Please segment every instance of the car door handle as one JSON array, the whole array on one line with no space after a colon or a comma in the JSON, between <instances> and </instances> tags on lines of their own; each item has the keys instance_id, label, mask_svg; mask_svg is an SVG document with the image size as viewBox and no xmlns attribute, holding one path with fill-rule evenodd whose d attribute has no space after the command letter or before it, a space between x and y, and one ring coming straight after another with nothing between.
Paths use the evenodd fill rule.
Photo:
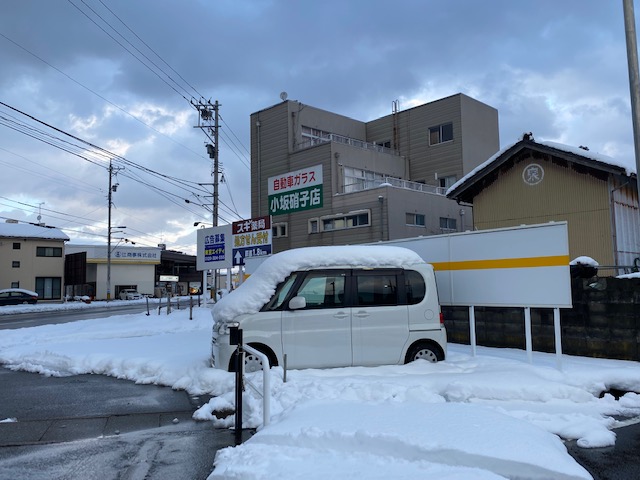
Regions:
<instances>
[{"instance_id":1,"label":"car door handle","mask_svg":"<svg viewBox=\"0 0 640 480\"><path fill-rule=\"evenodd\" d=\"M341 319L349 317L349 314L344 312L339 312L335 314L334 313L334 318L338 318Z\"/></svg>"},{"instance_id":2,"label":"car door handle","mask_svg":"<svg viewBox=\"0 0 640 480\"><path fill-rule=\"evenodd\" d=\"M366 311L360 311L353 314L353 315L360 318L364 318L370 316Z\"/></svg>"}]
</instances>

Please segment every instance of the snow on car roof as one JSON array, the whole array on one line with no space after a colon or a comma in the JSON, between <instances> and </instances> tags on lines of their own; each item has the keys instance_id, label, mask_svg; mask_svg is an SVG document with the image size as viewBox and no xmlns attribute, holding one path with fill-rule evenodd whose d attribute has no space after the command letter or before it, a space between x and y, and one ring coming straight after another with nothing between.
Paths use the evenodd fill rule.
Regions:
<instances>
[{"instance_id":1,"label":"snow on car roof","mask_svg":"<svg viewBox=\"0 0 640 480\"><path fill-rule=\"evenodd\" d=\"M277 285L284 280L294 271L305 270L314 268L347 267L404 267L426 262L414 251L402 247L375 245L354 245L352 246L331 246L298 248L278 253L266 259L250 277L237 289L220 299L214 306L212 313L215 320L228 321L242 314L257 313L272 296Z\"/></svg>"},{"instance_id":2,"label":"snow on car roof","mask_svg":"<svg viewBox=\"0 0 640 480\"><path fill-rule=\"evenodd\" d=\"M26 295L38 296L38 293L26 289L18 288L9 288L7 289L0 289L0 293L9 292L18 292L28 294Z\"/></svg>"}]
</instances>

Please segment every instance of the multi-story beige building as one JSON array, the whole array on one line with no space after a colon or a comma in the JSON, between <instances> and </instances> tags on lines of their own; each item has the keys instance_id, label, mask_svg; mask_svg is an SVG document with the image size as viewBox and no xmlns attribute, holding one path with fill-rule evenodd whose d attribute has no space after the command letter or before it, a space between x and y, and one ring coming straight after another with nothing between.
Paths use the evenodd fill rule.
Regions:
<instances>
[{"instance_id":1,"label":"multi-story beige building","mask_svg":"<svg viewBox=\"0 0 640 480\"><path fill-rule=\"evenodd\" d=\"M305 246L362 243L459 231L472 228L472 210L445 197L446 188L499 150L498 113L496 109L462 94L458 94L402 111L396 109L389 115L367 122L356 120L294 101L287 100L251 115L252 217L272 215L274 252Z\"/></svg>"},{"instance_id":2,"label":"multi-story beige building","mask_svg":"<svg viewBox=\"0 0 640 480\"><path fill-rule=\"evenodd\" d=\"M39 296L39 301L54 300L61 300L64 281L64 258L65 242L70 238L59 229L30 224L24 224L9 220L0 224L0 289L7 288L22 288L37 292Z\"/></svg>"},{"instance_id":3,"label":"multi-story beige building","mask_svg":"<svg viewBox=\"0 0 640 480\"><path fill-rule=\"evenodd\" d=\"M572 258L586 256L594 259L602 266L640 266L640 224L637 173L614 159L588 151L585 147L573 147L550 142L536 142L531 134L526 134L520 141L503 149L485 162L482 166L463 178L449 190L448 197L474 206L474 227L479 230L567 220L569 237L569 251ZM625 273L616 269L604 273Z\"/></svg>"}]
</instances>

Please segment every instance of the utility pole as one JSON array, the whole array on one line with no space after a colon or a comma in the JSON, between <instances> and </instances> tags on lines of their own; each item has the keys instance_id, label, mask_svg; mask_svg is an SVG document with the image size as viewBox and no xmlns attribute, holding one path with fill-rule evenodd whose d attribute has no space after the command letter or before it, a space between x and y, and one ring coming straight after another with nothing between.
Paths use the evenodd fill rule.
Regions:
<instances>
[{"instance_id":1,"label":"utility pole","mask_svg":"<svg viewBox=\"0 0 640 480\"><path fill-rule=\"evenodd\" d=\"M201 100L197 103L192 100L191 103L198 111L198 124L193 128L200 128L211 142L206 144L207 155L213 160L212 170L213 182L213 195L212 216L213 226L218 226L218 191L220 170L219 153L219 107L221 106L217 100L213 104L209 101Z\"/></svg>"},{"instance_id":2,"label":"utility pole","mask_svg":"<svg viewBox=\"0 0 640 480\"><path fill-rule=\"evenodd\" d=\"M636 165L636 182L640 190L640 182L637 177L640 173L640 80L637 47L637 41L633 0L623 0L623 5L628 64L630 92L632 112L632 119L634 139L634 145Z\"/></svg>"},{"instance_id":3,"label":"utility pole","mask_svg":"<svg viewBox=\"0 0 640 480\"><path fill-rule=\"evenodd\" d=\"M113 184L114 171L117 175L117 172L124 169L124 167L119 167L113 168L112 161L110 158L108 171L109 175L108 187L108 229L107 252L107 301L111 301L111 244L112 226L111 227L112 218L111 212L112 206L112 193L117 191L118 184ZM121 229L126 227L117 227Z\"/></svg>"},{"instance_id":4,"label":"utility pole","mask_svg":"<svg viewBox=\"0 0 640 480\"><path fill-rule=\"evenodd\" d=\"M218 204L219 194L218 190L219 184L220 165L219 158L219 109L220 105L217 100L212 104L210 100L206 101L202 99L197 103L192 100L191 103L198 111L198 124L193 128L200 128L211 142L206 144L207 154L213 161L212 169L213 183L212 216L212 223L214 227L218 226ZM218 271L214 270L214 302L216 298L218 287ZM206 270L203 275L203 290L206 290Z\"/></svg>"}]
</instances>

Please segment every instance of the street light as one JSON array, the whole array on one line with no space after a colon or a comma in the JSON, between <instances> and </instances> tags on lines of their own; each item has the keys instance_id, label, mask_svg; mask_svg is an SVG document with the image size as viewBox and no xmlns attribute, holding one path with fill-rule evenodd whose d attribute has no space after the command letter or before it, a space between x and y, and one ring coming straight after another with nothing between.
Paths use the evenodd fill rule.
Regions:
<instances>
[{"instance_id":1,"label":"street light","mask_svg":"<svg viewBox=\"0 0 640 480\"><path fill-rule=\"evenodd\" d=\"M113 230L116 229L126 229L126 226L122 226L112 227L109 224L108 229L108 234L107 257L107 301L111 301L111 241L111 237L113 233L124 233L120 230Z\"/></svg>"},{"instance_id":2,"label":"street light","mask_svg":"<svg viewBox=\"0 0 640 480\"><path fill-rule=\"evenodd\" d=\"M201 228L205 228L206 223L201 221L197 221L196 223L195 221L193 226L196 227L199 225L201 225L200 229Z\"/></svg>"}]
</instances>

